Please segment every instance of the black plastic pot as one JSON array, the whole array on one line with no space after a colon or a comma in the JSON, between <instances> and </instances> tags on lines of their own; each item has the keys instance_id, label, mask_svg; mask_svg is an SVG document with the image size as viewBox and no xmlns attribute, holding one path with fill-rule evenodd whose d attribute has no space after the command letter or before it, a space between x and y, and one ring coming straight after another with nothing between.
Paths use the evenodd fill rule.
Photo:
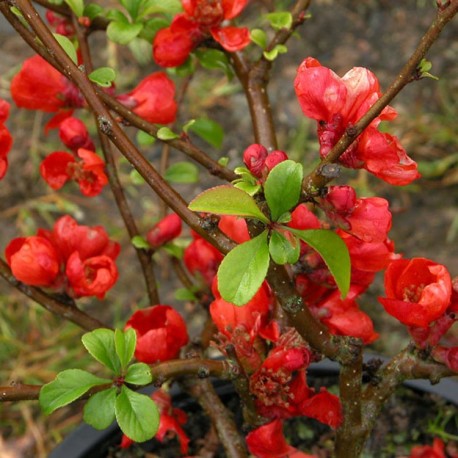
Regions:
<instances>
[{"instance_id":1,"label":"black plastic pot","mask_svg":"<svg viewBox=\"0 0 458 458\"><path fill-rule=\"evenodd\" d=\"M107 430L99 431L85 424L76 429L60 444L54 449L49 458L106 458L109 453L116 449L121 442L122 434L115 422ZM440 383L433 385L427 380L414 380L405 382L404 386L418 392L433 394L458 407L458 382L452 379L443 379ZM316 381L323 378L336 380L339 372L339 365L333 361L325 360L309 366L307 373L309 378ZM173 399L173 405L182 409L188 413L199 409L197 403L175 385L171 392ZM234 389L230 383L217 380L214 385L222 401L226 404L234 397ZM141 445L145 451L150 451L153 447L153 440ZM375 358L385 360L387 359L382 357L371 355L364 359ZM149 391L143 391L148 394L155 390L150 388Z\"/></svg>"}]
</instances>

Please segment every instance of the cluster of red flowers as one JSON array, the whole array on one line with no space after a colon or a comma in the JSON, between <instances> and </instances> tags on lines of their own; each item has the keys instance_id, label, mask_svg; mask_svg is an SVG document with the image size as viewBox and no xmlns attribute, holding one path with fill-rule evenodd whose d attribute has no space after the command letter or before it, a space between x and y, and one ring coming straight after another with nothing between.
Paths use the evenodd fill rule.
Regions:
<instances>
[{"instance_id":1,"label":"cluster of red flowers","mask_svg":"<svg viewBox=\"0 0 458 458\"><path fill-rule=\"evenodd\" d=\"M325 157L343 134L357 122L381 96L379 83L374 74L365 68L355 67L341 78L330 69L323 66L314 58L308 57L299 67L295 81L295 88L298 99L304 114L318 122L318 133L321 157ZM392 121L398 113L388 105L371 123L339 159L340 163L349 168L364 168L376 176L393 185L406 185L419 177L416 163L408 156L396 137L380 132L377 128L381 121Z\"/></svg>"},{"instance_id":2,"label":"cluster of red flowers","mask_svg":"<svg viewBox=\"0 0 458 458\"><path fill-rule=\"evenodd\" d=\"M57 220L52 231L39 229L36 236L14 238L6 247L5 256L14 276L20 281L28 285L45 287L57 292L65 292L72 297L95 296L102 300L106 293L115 283L118 277L118 272L114 261L118 256L120 248L119 244L110 240L104 229L100 226L91 227L80 225L70 216L65 216Z\"/></svg>"},{"instance_id":3,"label":"cluster of red flowers","mask_svg":"<svg viewBox=\"0 0 458 458\"><path fill-rule=\"evenodd\" d=\"M183 64L187 59L192 50L208 37L212 37L216 41L226 50L230 52L239 51L249 44L250 38L248 29L221 25L224 21L232 19L239 15L249 0L181 0L184 12L174 17L170 26L160 30L155 36L153 44L153 57L157 64L163 67L174 67Z\"/></svg>"}]
</instances>

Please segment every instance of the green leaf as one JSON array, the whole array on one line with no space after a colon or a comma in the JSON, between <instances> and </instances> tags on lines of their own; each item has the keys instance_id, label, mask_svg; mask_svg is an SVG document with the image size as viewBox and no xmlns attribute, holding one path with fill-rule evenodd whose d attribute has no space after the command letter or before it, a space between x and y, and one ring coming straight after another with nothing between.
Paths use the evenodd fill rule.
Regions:
<instances>
[{"instance_id":1,"label":"green leaf","mask_svg":"<svg viewBox=\"0 0 458 458\"><path fill-rule=\"evenodd\" d=\"M136 248L143 249L149 249L151 248L149 244L145 238L139 235L135 236L131 239L131 241L132 245Z\"/></svg>"},{"instance_id":2,"label":"green leaf","mask_svg":"<svg viewBox=\"0 0 458 458\"><path fill-rule=\"evenodd\" d=\"M53 35L56 40L66 53L76 65L78 65L77 60L77 53L74 45L71 40L70 40L65 36L55 33L53 33Z\"/></svg>"},{"instance_id":3,"label":"green leaf","mask_svg":"<svg viewBox=\"0 0 458 458\"><path fill-rule=\"evenodd\" d=\"M139 9L143 2L143 0L120 0L125 9L126 9L133 20L134 21L135 21L138 15Z\"/></svg>"},{"instance_id":4,"label":"green leaf","mask_svg":"<svg viewBox=\"0 0 458 458\"><path fill-rule=\"evenodd\" d=\"M265 15L265 17L273 28L278 30L281 29L290 29L292 25L293 20L291 12L275 12Z\"/></svg>"},{"instance_id":5,"label":"green leaf","mask_svg":"<svg viewBox=\"0 0 458 458\"><path fill-rule=\"evenodd\" d=\"M85 16L92 20L99 15L104 11L102 7L101 6L94 3L89 3L91 4L88 4L84 7L83 16Z\"/></svg>"},{"instance_id":6,"label":"green leaf","mask_svg":"<svg viewBox=\"0 0 458 458\"><path fill-rule=\"evenodd\" d=\"M346 245L342 239L335 233L329 230L320 229L306 230L300 230L284 227L305 242L320 254L334 278L343 298L347 295L350 286L351 266L350 256Z\"/></svg>"},{"instance_id":7,"label":"green leaf","mask_svg":"<svg viewBox=\"0 0 458 458\"><path fill-rule=\"evenodd\" d=\"M152 377L151 370L147 364L143 363L136 363L129 366L125 378L125 382L135 385L145 385L152 382Z\"/></svg>"},{"instance_id":8,"label":"green leaf","mask_svg":"<svg viewBox=\"0 0 458 458\"><path fill-rule=\"evenodd\" d=\"M161 140L166 141L175 139L180 138L178 137L180 136L173 132L170 128L166 127L163 127L158 130L157 134L157 138Z\"/></svg>"},{"instance_id":9,"label":"green leaf","mask_svg":"<svg viewBox=\"0 0 458 458\"><path fill-rule=\"evenodd\" d=\"M46 384L41 388L39 396L39 402L45 414L48 415L55 410L72 402L80 397L90 389L95 386L112 383L113 380L97 377L86 371L79 369L69 369L61 372L57 375L54 381Z\"/></svg>"},{"instance_id":10,"label":"green leaf","mask_svg":"<svg viewBox=\"0 0 458 458\"><path fill-rule=\"evenodd\" d=\"M76 16L79 17L83 16L84 8L84 1L82 0L64 0L65 2Z\"/></svg>"},{"instance_id":11,"label":"green leaf","mask_svg":"<svg viewBox=\"0 0 458 458\"><path fill-rule=\"evenodd\" d=\"M109 67L100 67L92 72L88 75L88 79L102 87L110 87L115 79L116 78L116 74L115 70Z\"/></svg>"},{"instance_id":12,"label":"green leaf","mask_svg":"<svg viewBox=\"0 0 458 458\"><path fill-rule=\"evenodd\" d=\"M235 187L245 192L251 196L253 196L258 193L261 188L261 186L257 184L252 184L248 182L244 181L239 181L241 182L234 183L234 187Z\"/></svg>"},{"instance_id":13,"label":"green leaf","mask_svg":"<svg viewBox=\"0 0 458 458\"><path fill-rule=\"evenodd\" d=\"M144 24L143 30L140 34L140 36L150 43L152 42L154 38L158 31L168 26L169 22L165 18L159 17L155 17L147 20Z\"/></svg>"},{"instance_id":14,"label":"green leaf","mask_svg":"<svg viewBox=\"0 0 458 458\"><path fill-rule=\"evenodd\" d=\"M126 45L139 35L143 28L143 24L137 23L132 24L123 22L114 21L110 22L107 28L107 35L110 40L114 42L122 45Z\"/></svg>"},{"instance_id":15,"label":"green leaf","mask_svg":"<svg viewBox=\"0 0 458 458\"><path fill-rule=\"evenodd\" d=\"M264 51L263 55L266 59L270 61L274 61L278 56L279 54L283 54L287 52L287 47L283 45L279 44L269 51Z\"/></svg>"},{"instance_id":16,"label":"green leaf","mask_svg":"<svg viewBox=\"0 0 458 458\"><path fill-rule=\"evenodd\" d=\"M224 136L224 131L221 125L215 121L207 118L199 118L188 128L195 133L205 141L212 146L218 149L221 148L223 142Z\"/></svg>"},{"instance_id":17,"label":"green leaf","mask_svg":"<svg viewBox=\"0 0 458 458\"><path fill-rule=\"evenodd\" d=\"M239 245L229 252L222 261L217 274L219 290L223 299L236 305L240 306L249 302L259 289L266 276L269 264L269 252L267 242L267 230L249 241Z\"/></svg>"},{"instance_id":18,"label":"green leaf","mask_svg":"<svg viewBox=\"0 0 458 458\"><path fill-rule=\"evenodd\" d=\"M225 53L219 50L213 49L196 49L194 54L196 55L201 65L205 68L210 70L215 69L222 69L230 79L233 75L233 70L228 58Z\"/></svg>"},{"instance_id":19,"label":"green leaf","mask_svg":"<svg viewBox=\"0 0 458 458\"><path fill-rule=\"evenodd\" d=\"M151 135L143 131L139 130L137 133L136 138L139 145L144 147L146 146L150 146L155 143L156 139Z\"/></svg>"},{"instance_id":20,"label":"green leaf","mask_svg":"<svg viewBox=\"0 0 458 458\"><path fill-rule=\"evenodd\" d=\"M95 359L108 368L117 375L120 375L120 363L119 358L116 353L114 335L114 331L104 328L100 328L83 335L82 338L82 342L87 350Z\"/></svg>"},{"instance_id":21,"label":"green leaf","mask_svg":"<svg viewBox=\"0 0 458 458\"><path fill-rule=\"evenodd\" d=\"M180 288L176 290L175 289L174 295L175 299L183 301L196 301L197 297L195 296L194 292L189 289L185 288Z\"/></svg>"},{"instance_id":22,"label":"green leaf","mask_svg":"<svg viewBox=\"0 0 458 458\"><path fill-rule=\"evenodd\" d=\"M142 8L141 15L146 16L155 13L168 13L174 15L182 11L182 6L180 0L146 0Z\"/></svg>"},{"instance_id":23,"label":"green leaf","mask_svg":"<svg viewBox=\"0 0 458 458\"><path fill-rule=\"evenodd\" d=\"M290 264L294 264L298 261L300 254L300 245L299 241L295 237L291 235L292 240L288 240L283 234L277 231L273 231L270 238L269 243L269 251L272 258L275 263L282 265L289 263Z\"/></svg>"},{"instance_id":24,"label":"green leaf","mask_svg":"<svg viewBox=\"0 0 458 458\"><path fill-rule=\"evenodd\" d=\"M195 183L199 181L199 170L196 165L189 162L177 162L169 167L166 171L164 177L168 182L173 183Z\"/></svg>"},{"instance_id":25,"label":"green leaf","mask_svg":"<svg viewBox=\"0 0 458 458\"><path fill-rule=\"evenodd\" d=\"M167 243L160 248L164 250L167 252L167 253L174 257L178 259L182 259L183 257L184 251L184 247L177 245L179 244L173 243Z\"/></svg>"},{"instance_id":26,"label":"green leaf","mask_svg":"<svg viewBox=\"0 0 458 458\"><path fill-rule=\"evenodd\" d=\"M253 42L264 50L266 48L267 44L267 36L265 32L263 30L259 29L252 29L250 32L250 38L252 42Z\"/></svg>"},{"instance_id":27,"label":"green leaf","mask_svg":"<svg viewBox=\"0 0 458 458\"><path fill-rule=\"evenodd\" d=\"M184 124L182 128L183 132L187 133L189 129L196 121L195 119L192 119L190 120Z\"/></svg>"},{"instance_id":28,"label":"green leaf","mask_svg":"<svg viewBox=\"0 0 458 458\"><path fill-rule=\"evenodd\" d=\"M222 157L218 159L218 164L219 164L225 167L226 166L227 166L229 162L229 158L225 156Z\"/></svg>"},{"instance_id":29,"label":"green leaf","mask_svg":"<svg viewBox=\"0 0 458 458\"><path fill-rule=\"evenodd\" d=\"M102 430L105 429L113 423L115 419L115 406L117 391L116 387L112 387L108 389L94 394L85 405L83 413L83 418L86 423L98 430Z\"/></svg>"},{"instance_id":30,"label":"green leaf","mask_svg":"<svg viewBox=\"0 0 458 458\"><path fill-rule=\"evenodd\" d=\"M136 171L135 169L130 172L129 176L132 182L132 184L137 185L141 185L145 184L145 180L144 179L137 170Z\"/></svg>"},{"instance_id":31,"label":"green leaf","mask_svg":"<svg viewBox=\"0 0 458 458\"><path fill-rule=\"evenodd\" d=\"M264 191L267 202L270 209L273 221L276 221L282 215L296 205L299 199L302 187L303 170L302 165L290 160L286 160L275 166L270 172L264 185Z\"/></svg>"},{"instance_id":32,"label":"green leaf","mask_svg":"<svg viewBox=\"0 0 458 458\"><path fill-rule=\"evenodd\" d=\"M124 371L133 357L136 345L137 338L135 329L130 328L125 331L118 329L115 330L114 338L115 342L115 349L120 361L121 365L121 369Z\"/></svg>"},{"instance_id":33,"label":"green leaf","mask_svg":"<svg viewBox=\"0 0 458 458\"><path fill-rule=\"evenodd\" d=\"M129 24L129 20L127 16L118 9L111 9L107 11L106 11L104 17L105 15L105 18L111 21L125 23L125 24Z\"/></svg>"},{"instance_id":34,"label":"green leaf","mask_svg":"<svg viewBox=\"0 0 458 458\"><path fill-rule=\"evenodd\" d=\"M192 200L188 207L193 211L211 213L223 215L231 215L254 218L259 220L267 224L269 221L259 208L253 198L245 192L230 185L223 185L204 191Z\"/></svg>"},{"instance_id":35,"label":"green leaf","mask_svg":"<svg viewBox=\"0 0 458 458\"><path fill-rule=\"evenodd\" d=\"M160 416L158 408L152 399L145 395L135 392L122 385L121 392L116 399L115 408L116 418L120 428L129 438L136 442L143 442L152 438L156 433L158 429Z\"/></svg>"}]
</instances>

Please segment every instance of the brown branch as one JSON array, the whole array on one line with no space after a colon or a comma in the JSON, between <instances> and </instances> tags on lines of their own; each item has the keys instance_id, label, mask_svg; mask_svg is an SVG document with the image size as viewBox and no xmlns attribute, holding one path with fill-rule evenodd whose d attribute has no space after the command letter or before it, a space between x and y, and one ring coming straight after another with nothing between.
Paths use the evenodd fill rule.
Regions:
<instances>
[{"instance_id":1,"label":"brown branch","mask_svg":"<svg viewBox=\"0 0 458 458\"><path fill-rule=\"evenodd\" d=\"M336 456L349 458L354 457L356 458L360 456L364 442L361 432L362 428L361 420L362 420L361 402L362 386L362 375L363 357L362 346L360 343L360 352L357 358L349 364L342 365L339 376L339 389L343 412L343 423L339 428L336 435L335 450Z\"/></svg>"},{"instance_id":2,"label":"brown branch","mask_svg":"<svg viewBox=\"0 0 458 458\"><path fill-rule=\"evenodd\" d=\"M63 302L52 296L47 294L40 289L36 287L26 285L15 278L6 262L0 258L0 275L12 286L42 306L47 310L54 314L74 323L83 329L90 331L99 328L108 328L108 326L77 308L73 301L67 303Z\"/></svg>"},{"instance_id":3,"label":"brown branch","mask_svg":"<svg viewBox=\"0 0 458 458\"><path fill-rule=\"evenodd\" d=\"M117 147L120 151L142 176L146 182L190 227L224 253L228 252L235 244L216 228L209 231L204 230L204 223L198 215L189 210L185 201L160 175L150 163L140 152L118 125L97 95L93 86L84 73L75 65L55 39L34 8L28 0L18 0L16 3L46 49L50 51L61 64L58 69L63 68L63 72L81 91L92 111L96 114L99 125L102 131Z\"/></svg>"},{"instance_id":4,"label":"brown branch","mask_svg":"<svg viewBox=\"0 0 458 458\"><path fill-rule=\"evenodd\" d=\"M164 141L159 140L187 155L191 159L195 161L207 169L211 174L227 181L232 181L239 177L233 171L223 166L208 156L205 152L193 145L187 137L184 139L176 139ZM143 131L156 138L159 128L154 124L148 122L133 112L108 94L100 90L97 90L98 95L108 107L120 116L130 125L134 126Z\"/></svg>"},{"instance_id":5,"label":"brown branch","mask_svg":"<svg viewBox=\"0 0 458 458\"><path fill-rule=\"evenodd\" d=\"M222 379L231 379L236 375L231 365L227 361L211 360L204 360L196 358L187 360L173 360L161 363L151 367L151 372L156 385L160 385L168 379L190 375L205 378L211 376L216 376ZM11 401L30 400L34 400L38 399L40 390L43 385L32 385L15 382L7 386L0 386L0 402ZM106 389L112 385L103 385L95 387L79 399L86 399L96 392Z\"/></svg>"},{"instance_id":6,"label":"brown branch","mask_svg":"<svg viewBox=\"0 0 458 458\"><path fill-rule=\"evenodd\" d=\"M237 52L230 54L235 72L243 87L247 100L253 125L254 137L255 143L261 144L271 151L278 148L271 107L267 91L267 87L269 80L272 63L263 56L254 64L248 63L241 52ZM303 23L305 18L304 13L310 4L310 0L298 0L292 9L293 22L291 29L283 29L278 31L269 45L266 50L272 50L276 45L286 43L296 28Z\"/></svg>"},{"instance_id":7,"label":"brown branch","mask_svg":"<svg viewBox=\"0 0 458 458\"><path fill-rule=\"evenodd\" d=\"M326 185L332 179L321 174L324 165L336 162L339 158L364 130L382 111L406 85L413 81L418 79L418 66L432 45L437 39L445 26L458 12L458 0L453 0L445 7L439 9L436 17L426 32L421 39L417 47L407 62L387 90L358 121L355 125L349 127L328 154L312 172L304 178L303 184L306 194L315 195L318 190Z\"/></svg>"},{"instance_id":8,"label":"brown branch","mask_svg":"<svg viewBox=\"0 0 458 458\"><path fill-rule=\"evenodd\" d=\"M111 144L108 139L101 131L96 119L95 118L98 133L106 166L106 170L113 197L128 233L130 239L139 235L138 229L119 178ZM141 248L134 247L143 274L150 305L159 304L160 300L154 270L154 262L151 253ZM79 24L73 15L73 23L86 70L88 73L92 72L93 68L91 55L87 40L86 30Z\"/></svg>"},{"instance_id":9,"label":"brown branch","mask_svg":"<svg viewBox=\"0 0 458 458\"><path fill-rule=\"evenodd\" d=\"M202 381L188 380L183 383L187 391L194 397L195 397L210 418L216 429L219 438L229 458L247 458L248 454L246 449L245 442L237 430L232 414L224 405L219 397L216 393L212 384L207 380Z\"/></svg>"}]
</instances>

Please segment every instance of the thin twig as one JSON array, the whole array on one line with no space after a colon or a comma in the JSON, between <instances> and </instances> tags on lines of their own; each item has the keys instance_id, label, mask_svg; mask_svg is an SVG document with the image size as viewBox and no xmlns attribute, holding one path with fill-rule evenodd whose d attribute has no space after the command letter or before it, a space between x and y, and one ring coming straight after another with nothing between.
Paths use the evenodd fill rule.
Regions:
<instances>
[{"instance_id":1,"label":"thin twig","mask_svg":"<svg viewBox=\"0 0 458 458\"><path fill-rule=\"evenodd\" d=\"M130 240L135 237L140 235L134 218L129 205L119 178L111 144L108 139L101 131L96 118L95 118L98 134L100 141L104 158L106 163L106 170L111 190L115 201L128 233ZM146 289L150 305L159 304L160 300L154 270L154 262L151 253L141 248L134 247L141 267L146 286ZM85 30L80 26L75 17L73 17L73 23L86 70L89 74L93 69L92 60Z\"/></svg>"},{"instance_id":2,"label":"thin twig","mask_svg":"<svg viewBox=\"0 0 458 458\"><path fill-rule=\"evenodd\" d=\"M90 331L99 328L108 328L105 324L77 308L73 301L68 303L63 302L35 287L26 285L15 278L6 262L0 258L0 275L12 286L39 304L52 313L74 323L83 329Z\"/></svg>"}]
</instances>

